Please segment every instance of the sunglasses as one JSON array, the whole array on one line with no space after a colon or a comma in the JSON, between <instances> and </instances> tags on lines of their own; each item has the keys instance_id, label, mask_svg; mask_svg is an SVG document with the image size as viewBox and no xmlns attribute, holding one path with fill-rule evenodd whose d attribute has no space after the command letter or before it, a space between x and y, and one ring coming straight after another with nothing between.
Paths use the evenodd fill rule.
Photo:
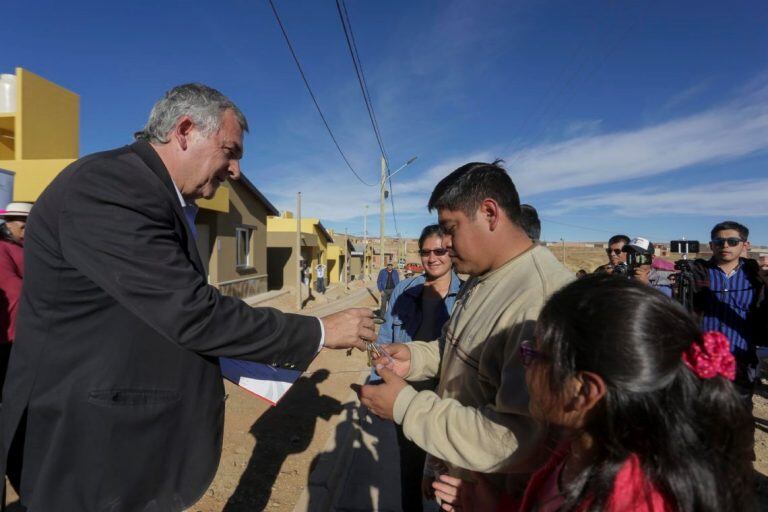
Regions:
<instances>
[{"instance_id":1,"label":"sunglasses","mask_svg":"<svg viewBox=\"0 0 768 512\"><path fill-rule=\"evenodd\" d=\"M534 342L529 340L525 340L521 342L519 349L519 353L522 364L525 367L529 367L534 361L539 360L546 360L547 356L543 353L537 350L534 346Z\"/></svg>"},{"instance_id":2,"label":"sunglasses","mask_svg":"<svg viewBox=\"0 0 768 512\"><path fill-rule=\"evenodd\" d=\"M432 253L434 253L436 257L437 256L443 256L447 254L448 250L444 248L440 248L436 249L428 250L425 249L419 250L419 254L423 257L427 257Z\"/></svg>"},{"instance_id":3,"label":"sunglasses","mask_svg":"<svg viewBox=\"0 0 768 512\"><path fill-rule=\"evenodd\" d=\"M622 249L611 249L609 248L604 250L607 252L605 253L609 255L612 253L617 256L618 256L622 253Z\"/></svg>"},{"instance_id":4,"label":"sunglasses","mask_svg":"<svg viewBox=\"0 0 768 512\"><path fill-rule=\"evenodd\" d=\"M715 238L711 240L711 244L716 247L724 247L726 243L730 247L736 247L741 243L745 241L741 238L733 237L727 238Z\"/></svg>"}]
</instances>

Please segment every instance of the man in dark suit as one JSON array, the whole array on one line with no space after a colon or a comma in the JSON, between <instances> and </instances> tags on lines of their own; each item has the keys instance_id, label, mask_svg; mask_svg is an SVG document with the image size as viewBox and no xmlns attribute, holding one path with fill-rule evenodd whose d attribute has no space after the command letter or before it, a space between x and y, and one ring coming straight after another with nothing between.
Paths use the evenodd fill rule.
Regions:
<instances>
[{"instance_id":1,"label":"man in dark suit","mask_svg":"<svg viewBox=\"0 0 768 512\"><path fill-rule=\"evenodd\" d=\"M26 277L0 420L3 464L12 452L7 472L19 489L22 504L32 511L180 511L198 501L216 472L222 441L224 396L218 356L233 357L305 370L320 348L362 347L361 339L375 339L370 310L352 309L322 319L285 313L269 308L251 308L238 299L223 296L208 284L194 238L194 199L213 197L219 184L228 178L237 180L247 122L238 108L219 92L198 83L173 88L155 105L145 128L130 146L82 158L65 169L39 197L26 231Z\"/></svg>"}]
</instances>

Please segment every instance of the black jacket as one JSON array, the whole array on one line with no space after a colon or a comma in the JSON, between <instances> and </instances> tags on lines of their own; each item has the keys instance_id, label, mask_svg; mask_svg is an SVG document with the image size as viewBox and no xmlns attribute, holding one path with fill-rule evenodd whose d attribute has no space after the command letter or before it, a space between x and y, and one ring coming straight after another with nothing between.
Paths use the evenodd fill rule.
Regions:
<instances>
[{"instance_id":1,"label":"black jacket","mask_svg":"<svg viewBox=\"0 0 768 512\"><path fill-rule=\"evenodd\" d=\"M156 152L144 141L131 146L82 158L65 169L42 194L30 216L26 233L26 269L15 344L5 385L0 420L3 464L22 417L27 414L20 501L32 512L79 511L179 511L200 499L216 472L222 441L224 398L218 356L235 357L304 370L316 353L321 333L317 318L286 314L270 308L251 308L238 299L223 296L206 283L204 269L168 173Z\"/></svg>"}]
</instances>

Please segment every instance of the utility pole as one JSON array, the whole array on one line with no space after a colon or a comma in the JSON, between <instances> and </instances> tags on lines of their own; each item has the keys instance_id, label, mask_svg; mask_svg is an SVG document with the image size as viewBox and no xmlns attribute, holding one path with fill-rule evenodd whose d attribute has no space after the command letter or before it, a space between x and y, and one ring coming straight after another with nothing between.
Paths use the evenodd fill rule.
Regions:
<instances>
[{"instance_id":1,"label":"utility pole","mask_svg":"<svg viewBox=\"0 0 768 512\"><path fill-rule=\"evenodd\" d=\"M348 229L345 227L345 244L344 251L345 255L344 264L344 280L345 288L348 289L349 287L349 273L350 261L351 255L349 249L350 242L349 241Z\"/></svg>"},{"instance_id":2,"label":"utility pole","mask_svg":"<svg viewBox=\"0 0 768 512\"><path fill-rule=\"evenodd\" d=\"M565 265L566 261L566 251L565 242L564 238L561 237L560 239L562 244L562 264Z\"/></svg>"},{"instance_id":3,"label":"utility pole","mask_svg":"<svg viewBox=\"0 0 768 512\"><path fill-rule=\"evenodd\" d=\"M386 173L387 168L386 161L382 155L381 160L381 172L380 195L380 268L385 268L384 255L384 243L385 221L385 205Z\"/></svg>"},{"instance_id":4,"label":"utility pole","mask_svg":"<svg viewBox=\"0 0 768 512\"><path fill-rule=\"evenodd\" d=\"M365 204L364 224L363 241L364 245L367 245L368 241L367 237L368 233L367 228L367 218L369 205Z\"/></svg>"},{"instance_id":5,"label":"utility pole","mask_svg":"<svg viewBox=\"0 0 768 512\"><path fill-rule=\"evenodd\" d=\"M295 250L296 258L296 271L297 275L296 282L297 311L302 309L302 297L301 288L303 276L302 269L301 260L301 192L297 192L296 237L296 246Z\"/></svg>"}]
</instances>

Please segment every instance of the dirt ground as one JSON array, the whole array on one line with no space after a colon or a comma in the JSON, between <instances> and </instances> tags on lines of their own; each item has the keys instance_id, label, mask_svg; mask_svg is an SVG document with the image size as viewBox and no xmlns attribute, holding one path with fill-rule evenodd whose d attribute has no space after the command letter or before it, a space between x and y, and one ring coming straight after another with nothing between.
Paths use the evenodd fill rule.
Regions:
<instances>
[{"instance_id":1,"label":"dirt ground","mask_svg":"<svg viewBox=\"0 0 768 512\"><path fill-rule=\"evenodd\" d=\"M352 402L354 394L349 385L363 382L369 371L364 353L357 351L348 356L345 351L323 350L275 408L229 382L224 382L227 395L224 437L221 460L216 477L203 499L189 510L199 512L292 511L307 483L315 457L323 450L336 425L345 417L344 412ZM309 302L306 312L311 313L314 306L326 304L345 295L342 289L338 287ZM263 304L289 311L295 306L295 296L285 295L274 301ZM375 308L376 304L372 297L368 296L356 305ZM359 289L361 284L356 284L352 289Z\"/></svg>"}]
</instances>

